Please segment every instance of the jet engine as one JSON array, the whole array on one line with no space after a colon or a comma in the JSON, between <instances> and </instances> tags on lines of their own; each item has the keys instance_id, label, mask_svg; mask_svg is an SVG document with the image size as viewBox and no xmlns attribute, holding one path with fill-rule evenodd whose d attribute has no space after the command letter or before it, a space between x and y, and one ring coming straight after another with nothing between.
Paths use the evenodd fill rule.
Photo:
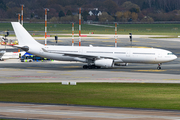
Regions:
<instances>
[{"instance_id":1,"label":"jet engine","mask_svg":"<svg viewBox=\"0 0 180 120\"><path fill-rule=\"evenodd\" d=\"M106 67L106 68L111 67L113 67L114 66L113 59L99 59L95 61L94 62L95 66Z\"/></svg>"}]
</instances>

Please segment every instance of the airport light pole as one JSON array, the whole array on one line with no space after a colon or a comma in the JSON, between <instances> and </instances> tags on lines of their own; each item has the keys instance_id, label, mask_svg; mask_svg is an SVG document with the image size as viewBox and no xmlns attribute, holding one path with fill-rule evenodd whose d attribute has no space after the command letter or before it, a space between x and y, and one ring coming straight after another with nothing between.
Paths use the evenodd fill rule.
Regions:
<instances>
[{"instance_id":1,"label":"airport light pole","mask_svg":"<svg viewBox=\"0 0 180 120\"><path fill-rule=\"evenodd\" d=\"M24 5L22 3L21 6L21 23L23 27L23 9Z\"/></svg>"},{"instance_id":2,"label":"airport light pole","mask_svg":"<svg viewBox=\"0 0 180 120\"><path fill-rule=\"evenodd\" d=\"M79 46L81 46L81 8L79 8Z\"/></svg>"},{"instance_id":3,"label":"airport light pole","mask_svg":"<svg viewBox=\"0 0 180 120\"><path fill-rule=\"evenodd\" d=\"M117 47L117 23L115 23L115 47Z\"/></svg>"},{"instance_id":4,"label":"airport light pole","mask_svg":"<svg viewBox=\"0 0 180 120\"><path fill-rule=\"evenodd\" d=\"M49 11L49 9L47 8L45 8L45 45L47 45L47 11Z\"/></svg>"},{"instance_id":5,"label":"airport light pole","mask_svg":"<svg viewBox=\"0 0 180 120\"><path fill-rule=\"evenodd\" d=\"M18 21L20 24L20 13L17 13L18 17Z\"/></svg>"},{"instance_id":6,"label":"airport light pole","mask_svg":"<svg viewBox=\"0 0 180 120\"><path fill-rule=\"evenodd\" d=\"M72 23L72 46L74 46L74 23Z\"/></svg>"}]
</instances>

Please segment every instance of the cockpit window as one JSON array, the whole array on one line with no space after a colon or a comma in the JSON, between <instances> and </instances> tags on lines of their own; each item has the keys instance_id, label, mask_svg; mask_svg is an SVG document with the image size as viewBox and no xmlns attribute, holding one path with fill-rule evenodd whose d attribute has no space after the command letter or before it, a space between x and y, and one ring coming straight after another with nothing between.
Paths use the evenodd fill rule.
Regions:
<instances>
[{"instance_id":1,"label":"cockpit window","mask_svg":"<svg viewBox=\"0 0 180 120\"><path fill-rule=\"evenodd\" d=\"M168 55L175 55L172 53L168 53Z\"/></svg>"}]
</instances>

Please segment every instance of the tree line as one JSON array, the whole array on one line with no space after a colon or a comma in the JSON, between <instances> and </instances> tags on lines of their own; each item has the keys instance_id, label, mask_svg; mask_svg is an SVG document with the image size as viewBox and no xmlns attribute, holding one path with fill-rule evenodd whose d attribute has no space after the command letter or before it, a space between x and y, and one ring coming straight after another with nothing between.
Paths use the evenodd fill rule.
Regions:
<instances>
[{"instance_id":1,"label":"tree line","mask_svg":"<svg viewBox=\"0 0 180 120\"><path fill-rule=\"evenodd\" d=\"M25 5L24 10L24 19L27 21L43 21L44 19L44 8L49 8L48 17L49 21L54 22L64 22L62 21L71 22L78 22L78 8L82 7L82 20L85 21L92 21L109 22L111 21L116 22L114 21L121 22L142 22L165 21L179 21L180 19L180 0L0 0L0 20L6 20L17 19L17 13L21 13L21 9L20 4L24 4ZM89 15L89 11L95 9L93 8L98 8L102 13L102 15L98 16L91 16Z\"/></svg>"}]
</instances>

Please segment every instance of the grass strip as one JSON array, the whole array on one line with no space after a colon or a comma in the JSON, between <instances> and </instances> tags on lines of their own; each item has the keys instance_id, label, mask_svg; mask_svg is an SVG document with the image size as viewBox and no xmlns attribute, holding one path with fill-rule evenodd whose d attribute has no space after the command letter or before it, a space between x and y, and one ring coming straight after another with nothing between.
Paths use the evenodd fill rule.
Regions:
<instances>
[{"instance_id":1,"label":"grass strip","mask_svg":"<svg viewBox=\"0 0 180 120\"><path fill-rule=\"evenodd\" d=\"M134 35L169 35L178 36L180 32L180 24L119 24L117 29L117 34L127 34L131 33ZM93 32L95 34L115 34L114 29L115 31L115 26L114 24L104 25L98 26L100 25L82 24L82 28L81 33L84 34L88 34ZM71 34L72 32L72 24L52 24L52 23L47 25L47 31L52 33L61 34ZM45 28L44 27L44 23L24 23L24 27L29 31L31 31L32 34L34 32L35 34L39 31L43 32ZM0 31L6 31L8 30L12 31L13 30L11 24L9 23L0 23ZM79 25L77 24L75 24L75 29L74 33L77 34L79 33Z\"/></svg>"},{"instance_id":2,"label":"grass strip","mask_svg":"<svg viewBox=\"0 0 180 120\"><path fill-rule=\"evenodd\" d=\"M15 102L41 103L63 104L82 105L104 106L115 107L141 108L159 109L180 110L180 84L145 84L139 83L141 84L121 83L79 83L75 86L66 85L62 85L59 83L38 83L30 84L0 84L0 101Z\"/></svg>"}]
</instances>

